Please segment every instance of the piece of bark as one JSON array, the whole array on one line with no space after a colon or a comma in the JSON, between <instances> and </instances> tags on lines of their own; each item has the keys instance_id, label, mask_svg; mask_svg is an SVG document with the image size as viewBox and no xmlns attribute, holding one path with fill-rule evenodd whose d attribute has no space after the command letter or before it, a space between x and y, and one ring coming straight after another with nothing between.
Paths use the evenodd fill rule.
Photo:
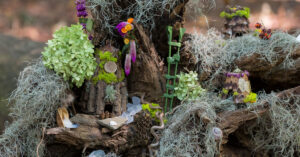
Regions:
<instances>
[{"instance_id":1,"label":"piece of bark","mask_svg":"<svg viewBox=\"0 0 300 157\"><path fill-rule=\"evenodd\" d=\"M244 56L237 59L234 62L240 69L249 71L251 75L252 78L258 78L262 80L267 85L286 89L295 86L299 85L300 79L300 47L290 55L290 60L294 62L294 66L290 67L285 67L284 65L284 61L286 58L288 54L283 52L279 49L275 49L275 50L278 55L278 56L275 63L271 63L265 60L261 59L261 55L257 53L255 53L252 55L248 56Z\"/></svg>"},{"instance_id":2,"label":"piece of bark","mask_svg":"<svg viewBox=\"0 0 300 157\"><path fill-rule=\"evenodd\" d=\"M138 50L136 62L132 64L131 72L128 78L128 90L132 92L138 92L145 93L145 97L146 101L151 102L162 104L162 96L165 90L165 79L161 70L161 63L160 65L161 60L153 44L150 39L146 34L143 29L139 24L135 24L135 28L137 29L137 40L138 38L137 45L139 45Z\"/></svg>"},{"instance_id":3,"label":"piece of bark","mask_svg":"<svg viewBox=\"0 0 300 157\"><path fill-rule=\"evenodd\" d=\"M84 125L85 126L95 127L95 128L99 127L99 124L96 122L99 120L96 116L92 115L82 114L76 114L75 116L70 119L74 124Z\"/></svg>"}]
</instances>

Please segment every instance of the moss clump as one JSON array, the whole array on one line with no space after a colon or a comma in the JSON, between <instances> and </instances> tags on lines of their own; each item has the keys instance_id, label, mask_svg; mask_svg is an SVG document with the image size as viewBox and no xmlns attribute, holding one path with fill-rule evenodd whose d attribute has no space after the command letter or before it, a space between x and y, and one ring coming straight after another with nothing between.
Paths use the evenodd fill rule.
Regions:
<instances>
[{"instance_id":1,"label":"moss clump","mask_svg":"<svg viewBox=\"0 0 300 157\"><path fill-rule=\"evenodd\" d=\"M157 111L158 112L162 112L162 109L152 109L150 108L150 104L142 104L142 110L147 111L149 111L151 115L151 118L155 119L157 122L160 122L158 118L156 116ZM151 106L154 107L160 107L159 104L152 103ZM168 122L166 121L168 120L164 119L164 123Z\"/></svg>"},{"instance_id":2,"label":"moss clump","mask_svg":"<svg viewBox=\"0 0 300 157\"><path fill-rule=\"evenodd\" d=\"M93 81L95 85L98 81L103 81L108 84L111 84L123 81L125 77L123 70L122 69L122 74L121 78L117 78L117 76L113 73L107 73L104 68L105 63L107 63L109 61L115 62L116 63L118 61L116 57L113 56L111 52L108 51L104 52L97 50L97 52L96 52L99 57L100 61L98 75L93 78Z\"/></svg>"},{"instance_id":3,"label":"moss clump","mask_svg":"<svg viewBox=\"0 0 300 157\"><path fill-rule=\"evenodd\" d=\"M250 102L251 103L255 103L257 100L257 94L252 92L250 94L246 96L246 97L243 101L246 103Z\"/></svg>"}]
</instances>

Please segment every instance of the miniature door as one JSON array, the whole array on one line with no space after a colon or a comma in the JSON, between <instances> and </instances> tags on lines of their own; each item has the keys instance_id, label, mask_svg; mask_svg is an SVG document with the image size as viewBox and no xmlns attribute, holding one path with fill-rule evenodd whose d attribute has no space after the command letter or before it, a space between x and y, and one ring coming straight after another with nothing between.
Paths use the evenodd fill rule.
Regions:
<instances>
[{"instance_id":1,"label":"miniature door","mask_svg":"<svg viewBox=\"0 0 300 157\"><path fill-rule=\"evenodd\" d=\"M96 56L98 65L95 73L92 79L86 82L82 93L79 105L81 109L84 113L93 114L98 116L102 119L111 118L119 116L126 111L127 97L127 89L125 79L125 74L123 69L120 55L119 50L109 45L108 45L95 51Z\"/></svg>"}]
</instances>

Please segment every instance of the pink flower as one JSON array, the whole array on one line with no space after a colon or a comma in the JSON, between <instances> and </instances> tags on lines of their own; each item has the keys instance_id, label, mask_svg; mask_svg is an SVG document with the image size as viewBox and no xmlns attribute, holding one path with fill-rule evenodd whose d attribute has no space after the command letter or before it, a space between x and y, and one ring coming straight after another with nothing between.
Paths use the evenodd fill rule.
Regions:
<instances>
[{"instance_id":1,"label":"pink flower","mask_svg":"<svg viewBox=\"0 0 300 157\"><path fill-rule=\"evenodd\" d=\"M126 76L128 76L130 72L131 68L131 55L130 54L126 54L125 65L125 72Z\"/></svg>"},{"instance_id":2,"label":"pink flower","mask_svg":"<svg viewBox=\"0 0 300 157\"><path fill-rule=\"evenodd\" d=\"M136 45L135 40L131 40L130 43L130 53L133 64L136 60Z\"/></svg>"}]
</instances>

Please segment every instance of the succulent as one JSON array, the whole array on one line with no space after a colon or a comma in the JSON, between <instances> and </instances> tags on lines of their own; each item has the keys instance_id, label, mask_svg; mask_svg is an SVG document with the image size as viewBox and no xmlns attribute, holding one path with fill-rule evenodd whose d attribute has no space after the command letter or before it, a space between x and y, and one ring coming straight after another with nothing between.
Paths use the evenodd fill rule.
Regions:
<instances>
[{"instance_id":1,"label":"succulent","mask_svg":"<svg viewBox=\"0 0 300 157\"><path fill-rule=\"evenodd\" d=\"M179 82L178 84L175 88L175 96L180 100L188 99L189 100L195 100L205 92L205 89L202 88L198 82L198 76L196 72L191 71L188 73L182 73L179 75L177 75L178 80L179 78Z\"/></svg>"},{"instance_id":2,"label":"succulent","mask_svg":"<svg viewBox=\"0 0 300 157\"><path fill-rule=\"evenodd\" d=\"M42 53L43 57L43 62L46 67L54 70L57 74L62 75L65 81L70 81L78 87L82 86L85 79L90 79L93 75L97 65L96 60L93 55L94 51L94 47L92 43L88 40L88 36L83 32L81 25L77 24L70 27L63 27L55 32L53 36L54 38L48 41L48 45Z\"/></svg>"},{"instance_id":3,"label":"succulent","mask_svg":"<svg viewBox=\"0 0 300 157\"><path fill-rule=\"evenodd\" d=\"M105 100L106 100L110 102L113 102L116 98L116 90L115 90L113 85L108 85L105 90L105 95L106 93Z\"/></svg>"}]
</instances>

